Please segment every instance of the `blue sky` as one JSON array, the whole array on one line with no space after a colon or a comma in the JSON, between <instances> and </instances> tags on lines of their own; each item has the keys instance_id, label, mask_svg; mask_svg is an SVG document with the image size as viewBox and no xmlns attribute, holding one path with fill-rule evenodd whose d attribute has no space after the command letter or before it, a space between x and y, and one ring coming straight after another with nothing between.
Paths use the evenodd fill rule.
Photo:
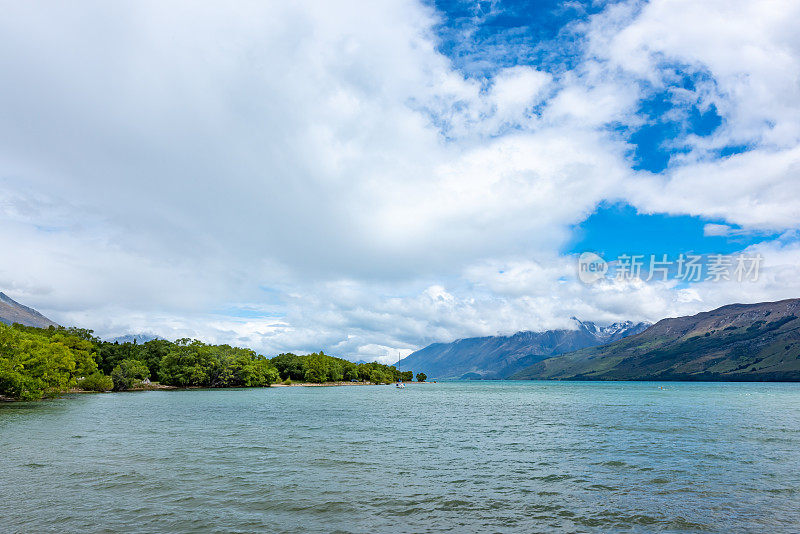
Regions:
<instances>
[{"instance_id":1,"label":"blue sky","mask_svg":"<svg viewBox=\"0 0 800 534\"><path fill-rule=\"evenodd\" d=\"M673 257L682 253L703 254L731 254L761 242L773 240L779 236L773 233L756 233L730 236L706 235L703 230L708 223L717 224L721 221L712 221L690 216L673 216L661 214L640 214L629 204L603 204L584 221L574 227L572 238L566 248L565 253L581 253L587 251L595 252L607 259L612 259L624 254L667 254Z\"/></svg>"},{"instance_id":2,"label":"blue sky","mask_svg":"<svg viewBox=\"0 0 800 534\"><path fill-rule=\"evenodd\" d=\"M506 332L571 327L570 316L602 323L691 314L729 303L774 300L800 295L800 36L800 4L791 0L685 0L540 2L396 0L327 4L304 0L233 5L187 2L100 5L81 1L57 7L24 2L10 5L0 22L0 65L5 79L0 106L0 245L8 253L0 261L0 290L63 323L94 329L102 337L144 332L168 338L189 337L248 346L266 353L320 350L358 360L393 359L435 341ZM748 254L765 259L758 281L603 280L588 285L578 278L577 260L587 250L611 260L623 254Z\"/></svg>"},{"instance_id":3,"label":"blue sky","mask_svg":"<svg viewBox=\"0 0 800 534\"><path fill-rule=\"evenodd\" d=\"M440 41L439 48L464 75L489 83L498 70L519 65L531 66L557 75L576 66L585 52L584 38L579 29L590 17L603 11L610 3L587 1L578 2L501 0L497 1L446 0L430 2L443 18L435 28ZM703 234L706 224L725 224L725 220L687 215L641 212L628 203L604 201L586 219L572 226L572 236L562 249L564 253L596 252L609 259L625 254L730 254L779 236L776 232L762 231L725 236ZM635 124L607 124L628 146L627 156L632 169L657 174L669 169L671 158L689 152L681 141L690 136L708 138L724 124L714 105L675 96L696 91L700 83L714 84L713 75L695 66L667 62L661 67L666 74L666 83L660 87L641 80L642 94L637 103ZM722 158L748 151L747 145L735 144L716 148L716 158Z\"/></svg>"},{"instance_id":4,"label":"blue sky","mask_svg":"<svg viewBox=\"0 0 800 534\"><path fill-rule=\"evenodd\" d=\"M563 2L551 0L513 1L491 1L450 0L429 2L441 16L441 23L434 27L440 40L438 49L452 60L455 66L467 75L474 77L489 77L499 69L521 64L533 65L550 72L557 73L574 66L580 59L581 48L580 35L575 32L574 25L587 21L589 17L602 11L605 7L603 3L588 1Z\"/></svg>"}]
</instances>

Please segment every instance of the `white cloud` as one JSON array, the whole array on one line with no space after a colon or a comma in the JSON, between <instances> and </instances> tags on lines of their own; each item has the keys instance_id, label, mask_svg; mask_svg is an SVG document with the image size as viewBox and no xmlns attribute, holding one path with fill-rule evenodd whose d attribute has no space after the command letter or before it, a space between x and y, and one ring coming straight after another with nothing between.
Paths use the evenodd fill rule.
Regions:
<instances>
[{"instance_id":1,"label":"white cloud","mask_svg":"<svg viewBox=\"0 0 800 534\"><path fill-rule=\"evenodd\" d=\"M717 224L710 223L704 225L703 231L705 236L730 236L733 230L729 225Z\"/></svg>"},{"instance_id":2,"label":"white cloud","mask_svg":"<svg viewBox=\"0 0 800 534\"><path fill-rule=\"evenodd\" d=\"M646 211L700 215L748 228L784 230L798 226L798 72L797 5L785 4L662 1L614 5L584 26L589 54L572 72L553 74L527 65L502 70L491 80L465 79L436 48L434 11L410 0L374 3L168 3L39 5L25 2L7 6L0 24L0 65L6 81L0 102L0 223L0 287L60 320L114 334L147 330L167 337L190 336L249 345L268 352L324 349L357 358L390 360L429 341L568 325L570 315L592 320L649 319L701 309L736 296L736 288L609 284L587 287L574 280L574 258L558 255L571 230L605 200L627 200ZM707 75L693 91L675 97L719 110L725 123L712 137L680 139L692 150L658 177L631 171L627 145L608 125L641 123L636 108L646 83L665 85L664 62L679 62ZM798 288L785 280L789 263L740 295L752 299L787 295ZM720 160L710 154L733 142L753 145L753 151ZM764 252L795 262L795 251L783 245Z\"/></svg>"},{"instance_id":3,"label":"white cloud","mask_svg":"<svg viewBox=\"0 0 800 534\"><path fill-rule=\"evenodd\" d=\"M494 109L496 120L501 124L525 124L530 122L529 114L532 107L543 100L546 87L551 81L551 76L545 73L526 66L518 66L502 70L493 77L493 84L489 93L488 98Z\"/></svg>"},{"instance_id":4,"label":"white cloud","mask_svg":"<svg viewBox=\"0 0 800 534\"><path fill-rule=\"evenodd\" d=\"M781 230L795 228L800 224L800 212L797 208L800 203L800 145L789 149L778 151L758 149L720 160L699 162L674 168L666 177L643 178L634 184L630 198L644 210L677 214L700 215L711 218L720 218L751 229L768 229Z\"/></svg>"},{"instance_id":5,"label":"white cloud","mask_svg":"<svg viewBox=\"0 0 800 534\"><path fill-rule=\"evenodd\" d=\"M795 207L800 200L800 186L798 180L800 140L800 37L796 29L800 16L800 4L792 1L759 2L719 0L700 2L688 0L655 0L645 4L622 4L599 16L589 31L592 55L606 64L605 69L618 69L622 79L646 81L656 87L665 88L676 78L672 66L679 65L682 71L697 75L692 88L672 89L675 100L694 103L706 111L713 105L723 120L720 128L708 137L691 136L676 141L692 149L687 156L673 158L673 169L662 176L637 181L631 200L644 210L720 218L751 228L790 229L800 224L800 212ZM716 150L747 144L752 151L721 158L715 156Z\"/></svg>"},{"instance_id":6,"label":"white cloud","mask_svg":"<svg viewBox=\"0 0 800 534\"><path fill-rule=\"evenodd\" d=\"M660 67L667 63L686 65L691 70L710 73L711 79L696 90L697 96L707 104L714 103L726 119L722 134L725 142L750 142L754 140L777 146L794 146L800 134L800 110L797 103L797 77L800 66L800 38L795 30L800 14L800 5L791 0L756 2L745 0L714 0L699 2L688 0L655 0L642 5L633 20L618 15L628 7L616 9L616 24L597 24L595 36L598 40L594 53L639 78L663 84L665 72Z\"/></svg>"}]
</instances>

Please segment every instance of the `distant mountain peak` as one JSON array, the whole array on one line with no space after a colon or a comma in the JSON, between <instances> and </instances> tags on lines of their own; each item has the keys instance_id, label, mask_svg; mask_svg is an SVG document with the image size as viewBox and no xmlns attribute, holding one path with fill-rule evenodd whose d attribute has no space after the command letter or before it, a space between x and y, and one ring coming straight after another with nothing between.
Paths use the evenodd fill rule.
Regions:
<instances>
[{"instance_id":1,"label":"distant mountain peak","mask_svg":"<svg viewBox=\"0 0 800 534\"><path fill-rule=\"evenodd\" d=\"M515 374L512 378L530 379L667 380L787 380L800 381L800 299L788 299L783 301L751 304L732 304L691 316L663 319L640 334L599 346L586 348L537 362Z\"/></svg>"},{"instance_id":2,"label":"distant mountain peak","mask_svg":"<svg viewBox=\"0 0 800 534\"><path fill-rule=\"evenodd\" d=\"M127 343L131 343L142 344L154 340L163 338L154 334L144 333L137 334L128 334L115 337L108 340L112 343L118 343L122 344Z\"/></svg>"},{"instance_id":3,"label":"distant mountain peak","mask_svg":"<svg viewBox=\"0 0 800 534\"><path fill-rule=\"evenodd\" d=\"M4 293L0 291L0 322L6 324L18 323L23 325L44 328L51 326L58 326L57 324L34 309L21 304L14 300Z\"/></svg>"},{"instance_id":4,"label":"distant mountain peak","mask_svg":"<svg viewBox=\"0 0 800 534\"><path fill-rule=\"evenodd\" d=\"M650 323L635 323L630 321L599 327L592 322L585 322L573 317L574 327L540 332L530 331L520 331L513 334L459 339L449 343L435 343L411 354L399 362L400 369L420 370L434 378L504 378L534 363L558 354L611 342L640 332L648 327Z\"/></svg>"}]
</instances>

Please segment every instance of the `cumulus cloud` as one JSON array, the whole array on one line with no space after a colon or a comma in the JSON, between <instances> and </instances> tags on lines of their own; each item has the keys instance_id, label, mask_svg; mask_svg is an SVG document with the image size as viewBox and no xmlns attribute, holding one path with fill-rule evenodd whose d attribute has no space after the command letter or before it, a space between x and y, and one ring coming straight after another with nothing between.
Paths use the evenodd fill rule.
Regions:
<instances>
[{"instance_id":1,"label":"cumulus cloud","mask_svg":"<svg viewBox=\"0 0 800 534\"><path fill-rule=\"evenodd\" d=\"M533 64L501 68L485 80L463 74L437 49L437 12L412 0L375 3L241 2L227 6L216 2L44 5L32 2L9 5L0 23L0 64L6 80L0 102L0 245L6 253L0 265L0 286L64 323L93 327L103 335L147 330L168 337L188 336L245 344L268 352L324 349L354 358L391 360L428 342L466 336L568 326L570 315L592 320L648 319L697 310L735 297L735 288L679 288L655 284L583 286L574 278L574 257L559 255L574 226L605 200L626 200L644 211L705 216L750 229L790 230L798 225L798 37L793 29L799 18L796 5L665 0L614 4L577 29L586 48L575 68L557 74ZM669 86L674 63L703 75L695 86L673 97L707 109L713 105L724 121L711 137L677 139L688 149L661 175L632 171L629 145L614 126L641 124L637 103L655 86ZM797 257L793 248L778 243L766 252L788 263L740 295L755 300L789 294L795 287L778 284ZM747 144L746 152L719 158L722 147Z\"/></svg>"},{"instance_id":2,"label":"cumulus cloud","mask_svg":"<svg viewBox=\"0 0 800 534\"><path fill-rule=\"evenodd\" d=\"M800 38L794 29L800 19L800 5L790 0L774 2L725 1L655 0L646 4L628 3L616 6L596 18L588 31L591 56L633 83L671 90L674 99L708 110L712 105L723 121L711 136L690 136L676 141L690 150L674 159L675 165L663 175L637 181L635 191L630 197L636 205L647 211L697 215L721 219L752 228L791 229L799 224L798 150L800 145ZM690 86L675 82L676 68L694 79ZM719 157L721 150L737 149L728 157ZM744 153L736 153L742 147L749 147Z\"/></svg>"}]
</instances>

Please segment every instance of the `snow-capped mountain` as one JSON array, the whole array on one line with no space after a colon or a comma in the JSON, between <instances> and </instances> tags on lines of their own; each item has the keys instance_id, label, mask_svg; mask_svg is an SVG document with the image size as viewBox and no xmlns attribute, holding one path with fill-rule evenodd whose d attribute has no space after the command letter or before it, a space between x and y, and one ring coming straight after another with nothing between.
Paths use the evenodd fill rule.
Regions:
<instances>
[{"instance_id":1,"label":"snow-capped mountain","mask_svg":"<svg viewBox=\"0 0 800 534\"><path fill-rule=\"evenodd\" d=\"M430 378L469 378L496 379L505 378L518 371L546 358L576 350L610 343L645 330L650 324L627 321L599 327L594 323L573 318L576 329L551 330L542 332L525 331L507 336L493 336L461 339L448 343L435 343L411 354L399 362L400 370L412 369L425 372Z\"/></svg>"},{"instance_id":2,"label":"snow-capped mountain","mask_svg":"<svg viewBox=\"0 0 800 534\"><path fill-rule=\"evenodd\" d=\"M797 339L800 328L800 299L787 299L781 301L750 304L732 304L691 316L663 319L638 336L539 361L515 374L514 379L648 380L760 381L800 381L800 344Z\"/></svg>"},{"instance_id":3,"label":"snow-capped mountain","mask_svg":"<svg viewBox=\"0 0 800 534\"><path fill-rule=\"evenodd\" d=\"M129 334L112 338L109 341L113 343L115 342L121 344L126 343L130 343L143 344L149 341L157 339L164 339L154 334L139 333L141 334Z\"/></svg>"}]
</instances>

